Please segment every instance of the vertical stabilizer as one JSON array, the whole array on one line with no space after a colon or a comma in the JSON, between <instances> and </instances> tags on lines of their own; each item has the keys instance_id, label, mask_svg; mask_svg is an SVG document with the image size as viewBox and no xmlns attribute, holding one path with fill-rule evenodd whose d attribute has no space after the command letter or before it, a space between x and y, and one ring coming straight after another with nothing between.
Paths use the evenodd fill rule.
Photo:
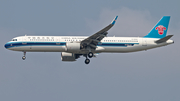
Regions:
<instances>
[{"instance_id":1,"label":"vertical stabilizer","mask_svg":"<svg viewBox=\"0 0 180 101\"><path fill-rule=\"evenodd\" d=\"M168 28L170 17L171 16L163 16L159 21L148 34L149 35L147 35L143 37L150 38L162 38L166 36Z\"/></svg>"}]
</instances>

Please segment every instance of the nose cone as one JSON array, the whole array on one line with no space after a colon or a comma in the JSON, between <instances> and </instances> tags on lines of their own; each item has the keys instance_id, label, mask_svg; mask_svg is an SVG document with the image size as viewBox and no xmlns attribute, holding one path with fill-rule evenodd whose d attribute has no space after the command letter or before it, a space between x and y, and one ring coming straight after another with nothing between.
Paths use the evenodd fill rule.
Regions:
<instances>
[{"instance_id":1,"label":"nose cone","mask_svg":"<svg viewBox=\"0 0 180 101\"><path fill-rule=\"evenodd\" d=\"M11 46L9 45L11 44L7 43L3 46L7 49Z\"/></svg>"},{"instance_id":2,"label":"nose cone","mask_svg":"<svg viewBox=\"0 0 180 101\"><path fill-rule=\"evenodd\" d=\"M7 48L7 43L3 46L6 48Z\"/></svg>"}]
</instances>

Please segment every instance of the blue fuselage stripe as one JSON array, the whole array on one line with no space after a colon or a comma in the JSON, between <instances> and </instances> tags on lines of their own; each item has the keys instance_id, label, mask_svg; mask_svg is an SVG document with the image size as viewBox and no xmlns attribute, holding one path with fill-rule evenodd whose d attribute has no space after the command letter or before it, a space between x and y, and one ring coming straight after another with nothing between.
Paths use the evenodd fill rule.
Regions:
<instances>
[{"instance_id":1,"label":"blue fuselage stripe","mask_svg":"<svg viewBox=\"0 0 180 101\"><path fill-rule=\"evenodd\" d=\"M5 43L5 48L19 47L26 46L65 46L66 44L66 42L10 42L6 44ZM134 46L134 44L140 44L138 43L104 43L96 45L98 46L102 46L107 47L107 46L112 47L121 47Z\"/></svg>"}]
</instances>

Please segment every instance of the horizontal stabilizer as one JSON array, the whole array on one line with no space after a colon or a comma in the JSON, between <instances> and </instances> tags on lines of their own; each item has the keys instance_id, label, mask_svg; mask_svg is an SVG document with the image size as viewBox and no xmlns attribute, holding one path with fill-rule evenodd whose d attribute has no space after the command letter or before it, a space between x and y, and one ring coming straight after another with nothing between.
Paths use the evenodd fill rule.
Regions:
<instances>
[{"instance_id":1,"label":"horizontal stabilizer","mask_svg":"<svg viewBox=\"0 0 180 101\"><path fill-rule=\"evenodd\" d=\"M162 43L165 42L170 39L173 35L169 35L156 41L154 42L158 43Z\"/></svg>"}]
</instances>

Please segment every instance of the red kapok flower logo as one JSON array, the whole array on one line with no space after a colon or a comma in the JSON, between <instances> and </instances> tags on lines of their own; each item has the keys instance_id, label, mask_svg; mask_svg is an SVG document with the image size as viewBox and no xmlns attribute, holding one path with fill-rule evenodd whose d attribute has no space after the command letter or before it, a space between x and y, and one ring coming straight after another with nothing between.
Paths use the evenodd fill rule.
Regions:
<instances>
[{"instance_id":1,"label":"red kapok flower logo","mask_svg":"<svg viewBox=\"0 0 180 101\"><path fill-rule=\"evenodd\" d=\"M162 34L163 36L164 30L166 30L166 27L165 27L161 25L160 25L154 29L158 30L158 32L161 36Z\"/></svg>"}]
</instances>

